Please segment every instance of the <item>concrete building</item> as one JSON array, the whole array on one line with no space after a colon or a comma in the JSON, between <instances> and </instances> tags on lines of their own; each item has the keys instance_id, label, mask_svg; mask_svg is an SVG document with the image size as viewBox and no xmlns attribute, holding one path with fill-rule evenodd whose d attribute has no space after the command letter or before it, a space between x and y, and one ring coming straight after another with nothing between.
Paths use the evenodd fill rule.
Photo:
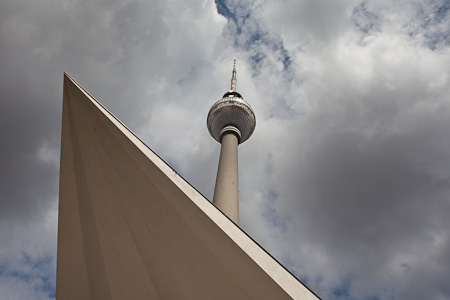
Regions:
<instances>
[{"instance_id":1,"label":"concrete building","mask_svg":"<svg viewBox=\"0 0 450 300\"><path fill-rule=\"evenodd\" d=\"M65 75L63 105L57 262L56 300L151 299L319 299L285 269L179 175L125 126L67 75Z\"/></svg>"},{"instance_id":2,"label":"concrete building","mask_svg":"<svg viewBox=\"0 0 450 300\"><path fill-rule=\"evenodd\" d=\"M248 139L252 134L256 125L255 115L251 107L236 90L236 85L237 81L236 74L236 60L234 60L231 83L231 89L218 101L212 106L208 114L207 121L207 127L212 137L221 143L221 149L214 193L213 203L235 223L239 225L239 201L238 178L238 144L242 143Z\"/></svg>"}]
</instances>

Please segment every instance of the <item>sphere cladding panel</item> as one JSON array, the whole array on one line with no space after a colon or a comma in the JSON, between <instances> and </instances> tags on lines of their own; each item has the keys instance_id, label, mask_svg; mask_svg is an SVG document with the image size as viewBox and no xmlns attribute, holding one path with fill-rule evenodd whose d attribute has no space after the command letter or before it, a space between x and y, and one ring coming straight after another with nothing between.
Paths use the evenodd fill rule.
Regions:
<instances>
[{"instance_id":1,"label":"sphere cladding panel","mask_svg":"<svg viewBox=\"0 0 450 300\"><path fill-rule=\"evenodd\" d=\"M238 128L241 133L241 138L239 143L242 143L248 139L253 133L255 126L255 116L253 110L248 103L239 97L233 96L227 96L216 102L211 108L208 115L207 122L208 130L213 138L220 142L220 132L226 125L233 125Z\"/></svg>"}]
</instances>

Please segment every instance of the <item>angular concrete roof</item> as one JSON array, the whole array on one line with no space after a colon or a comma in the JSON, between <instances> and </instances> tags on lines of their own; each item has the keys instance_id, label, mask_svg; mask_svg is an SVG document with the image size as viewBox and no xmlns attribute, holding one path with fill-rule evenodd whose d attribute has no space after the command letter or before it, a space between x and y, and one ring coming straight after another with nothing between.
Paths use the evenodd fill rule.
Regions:
<instances>
[{"instance_id":1,"label":"angular concrete roof","mask_svg":"<svg viewBox=\"0 0 450 300\"><path fill-rule=\"evenodd\" d=\"M56 298L61 300L80 299L289 299L319 299L268 254L179 175L118 120L69 77L65 74L62 127L57 272Z\"/></svg>"}]
</instances>

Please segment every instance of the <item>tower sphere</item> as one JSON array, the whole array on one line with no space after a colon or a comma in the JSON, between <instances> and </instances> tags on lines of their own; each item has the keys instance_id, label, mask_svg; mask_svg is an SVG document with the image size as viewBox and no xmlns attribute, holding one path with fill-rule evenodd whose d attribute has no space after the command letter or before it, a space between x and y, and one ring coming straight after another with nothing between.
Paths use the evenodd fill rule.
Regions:
<instances>
[{"instance_id":1,"label":"tower sphere","mask_svg":"<svg viewBox=\"0 0 450 300\"><path fill-rule=\"evenodd\" d=\"M234 66L231 88L233 89L223 95L223 97L212 106L208 114L207 121L207 127L212 137L220 143L221 141L221 136L224 132L224 128L228 126L234 127L238 129L239 143L242 143L250 137L255 129L256 121L254 112L250 105L245 101L239 93L235 91L236 81L236 70Z\"/></svg>"}]
</instances>

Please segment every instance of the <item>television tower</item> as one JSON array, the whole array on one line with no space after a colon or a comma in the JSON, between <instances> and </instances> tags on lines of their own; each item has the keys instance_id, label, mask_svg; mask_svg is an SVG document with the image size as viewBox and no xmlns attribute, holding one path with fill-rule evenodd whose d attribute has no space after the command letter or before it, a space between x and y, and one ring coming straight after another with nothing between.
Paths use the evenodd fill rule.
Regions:
<instances>
[{"instance_id":1,"label":"television tower","mask_svg":"<svg viewBox=\"0 0 450 300\"><path fill-rule=\"evenodd\" d=\"M221 144L221 149L214 193L213 203L235 223L239 225L239 202L238 179L238 145L247 140L252 134L255 128L256 122L254 113L251 107L236 90L236 60L234 60L231 83L231 89L223 95L223 97L212 106L208 114L207 121L207 126L211 136Z\"/></svg>"}]
</instances>

